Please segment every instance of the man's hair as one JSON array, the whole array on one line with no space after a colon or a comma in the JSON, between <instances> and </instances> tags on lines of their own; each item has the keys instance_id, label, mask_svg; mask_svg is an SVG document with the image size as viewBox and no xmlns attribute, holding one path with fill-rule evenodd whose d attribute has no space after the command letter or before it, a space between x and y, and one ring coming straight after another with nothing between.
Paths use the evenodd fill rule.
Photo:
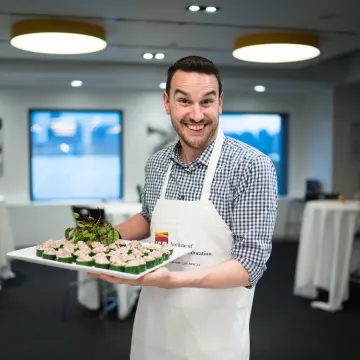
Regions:
<instances>
[{"instance_id":1,"label":"man's hair","mask_svg":"<svg viewBox=\"0 0 360 360\"><path fill-rule=\"evenodd\" d=\"M169 96L171 84L171 81L176 71L192 72L201 73L207 74L215 76L218 82L219 88L219 97L222 92L222 86L219 69L217 67L213 62L208 59L198 56L189 56L183 58L179 60L175 63L168 69L166 87L166 92Z\"/></svg>"}]
</instances>

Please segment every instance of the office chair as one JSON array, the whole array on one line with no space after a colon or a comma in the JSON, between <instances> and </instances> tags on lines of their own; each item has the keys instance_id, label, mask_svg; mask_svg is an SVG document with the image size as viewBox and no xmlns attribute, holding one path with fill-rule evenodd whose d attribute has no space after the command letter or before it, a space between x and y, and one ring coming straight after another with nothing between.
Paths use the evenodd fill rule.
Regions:
<instances>
[{"instance_id":1,"label":"office chair","mask_svg":"<svg viewBox=\"0 0 360 360\"><path fill-rule=\"evenodd\" d=\"M137 185L136 188L138 196L138 202L141 203L142 201L142 187L139 185Z\"/></svg>"},{"instance_id":2,"label":"office chair","mask_svg":"<svg viewBox=\"0 0 360 360\"><path fill-rule=\"evenodd\" d=\"M117 307L117 296L110 296L108 295L115 292L113 285L104 281L99 279L89 278L80 283L83 284L94 281L96 281L99 283L99 287L101 303L101 311L99 317L103 320L107 318L107 313L113 309ZM100 216L106 220L106 217L104 209L97 209L86 207L72 206L72 213L78 213L80 216L79 220L84 220L83 216L90 216L96 219ZM66 317L68 298L71 288L77 288L80 284L78 281L73 281L68 284L65 295L62 312L62 319L66 321Z\"/></svg>"}]
</instances>

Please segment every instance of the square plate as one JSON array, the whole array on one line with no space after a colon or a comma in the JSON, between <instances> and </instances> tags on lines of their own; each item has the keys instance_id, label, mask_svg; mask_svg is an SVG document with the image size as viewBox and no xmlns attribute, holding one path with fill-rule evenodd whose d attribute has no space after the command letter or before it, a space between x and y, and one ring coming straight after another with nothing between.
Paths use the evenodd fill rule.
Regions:
<instances>
[{"instance_id":1,"label":"square plate","mask_svg":"<svg viewBox=\"0 0 360 360\"><path fill-rule=\"evenodd\" d=\"M169 256L169 260L162 262L161 264L154 267L136 275L116 271L97 268L93 266L85 266L79 265L75 263L70 264L57 261L44 259L36 256L36 246L33 247L25 248L8 253L7 256L11 258L27 262L61 268L71 270L78 271L89 272L97 274L105 274L116 277L125 279L134 280L138 279L146 274L151 272L172 262L177 259L191 252L192 250L188 248L173 247L173 254Z\"/></svg>"}]
</instances>

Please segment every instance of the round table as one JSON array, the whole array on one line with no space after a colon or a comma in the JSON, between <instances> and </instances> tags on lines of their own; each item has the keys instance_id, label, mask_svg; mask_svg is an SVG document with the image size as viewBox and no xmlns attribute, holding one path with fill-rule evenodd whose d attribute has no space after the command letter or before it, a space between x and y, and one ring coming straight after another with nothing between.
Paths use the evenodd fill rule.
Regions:
<instances>
[{"instance_id":1,"label":"round table","mask_svg":"<svg viewBox=\"0 0 360 360\"><path fill-rule=\"evenodd\" d=\"M306 204L301 227L299 247L296 268L294 294L303 297L314 299L318 296L317 287L329 291L329 302L314 301L310 303L312 307L328 311L337 311L342 309L342 302L348 300L348 289L350 274L350 264L355 234L360 224L360 201L321 200L317 201L311 201Z\"/></svg>"}]
</instances>

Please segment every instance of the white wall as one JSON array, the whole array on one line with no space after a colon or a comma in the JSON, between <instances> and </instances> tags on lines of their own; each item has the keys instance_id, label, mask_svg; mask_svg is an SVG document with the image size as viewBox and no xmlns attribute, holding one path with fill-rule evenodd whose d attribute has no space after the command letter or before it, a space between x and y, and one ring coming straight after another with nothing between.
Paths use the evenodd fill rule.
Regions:
<instances>
[{"instance_id":1,"label":"white wall","mask_svg":"<svg viewBox=\"0 0 360 360\"><path fill-rule=\"evenodd\" d=\"M334 149L333 168L334 190L344 194L349 198L353 198L354 194L360 192L360 161L353 161L350 155L350 124L353 122L360 123L360 85L348 85L335 88L334 115Z\"/></svg>"},{"instance_id":2,"label":"white wall","mask_svg":"<svg viewBox=\"0 0 360 360\"><path fill-rule=\"evenodd\" d=\"M305 145L307 164L306 174L307 178L319 179L322 182L325 192L331 192L332 186L333 140L333 126L332 126L334 114L333 89L325 89L315 94L306 94L304 100L304 105L302 109L302 117L305 121L307 143Z\"/></svg>"},{"instance_id":3,"label":"white wall","mask_svg":"<svg viewBox=\"0 0 360 360\"><path fill-rule=\"evenodd\" d=\"M150 123L163 127L170 126L170 122L164 112L160 92L87 92L82 89L69 89L68 91L24 90L0 90L0 116L4 121L4 174L0 181L0 193L4 194L9 203L23 204L29 202L29 154L28 131L28 108L76 108L119 109L124 111L124 200L137 201L136 184L143 184L144 166L150 151L150 145L147 139L146 126ZM301 197L304 193L305 178L315 176L326 183L326 187L331 187L331 177L332 155L331 149L332 137L332 95L331 91L324 90L313 94L287 93L249 93L225 94L224 111L254 111L285 112L290 114L289 139L289 195ZM285 227L284 222L287 211L279 208L279 215L275 233L277 237L283 236ZM18 245L31 241L15 235L15 241ZM36 209L29 207L28 216L35 216ZM36 218L27 225L35 227ZM22 221L15 214L20 212L12 210L18 221Z\"/></svg>"},{"instance_id":4,"label":"white wall","mask_svg":"<svg viewBox=\"0 0 360 360\"><path fill-rule=\"evenodd\" d=\"M0 180L0 191L7 197L8 201L25 202L29 200L29 157L28 112L29 108L69 108L120 109L124 111L124 188L125 200L137 200L136 184L143 183L143 172L148 152L146 148L146 126L147 122L156 123L160 126L166 126L168 121L161 105L161 92L113 93L87 93L77 89L70 89L66 92L44 91L0 91L0 115L4 120L5 141L4 148L4 176Z\"/></svg>"}]
</instances>

